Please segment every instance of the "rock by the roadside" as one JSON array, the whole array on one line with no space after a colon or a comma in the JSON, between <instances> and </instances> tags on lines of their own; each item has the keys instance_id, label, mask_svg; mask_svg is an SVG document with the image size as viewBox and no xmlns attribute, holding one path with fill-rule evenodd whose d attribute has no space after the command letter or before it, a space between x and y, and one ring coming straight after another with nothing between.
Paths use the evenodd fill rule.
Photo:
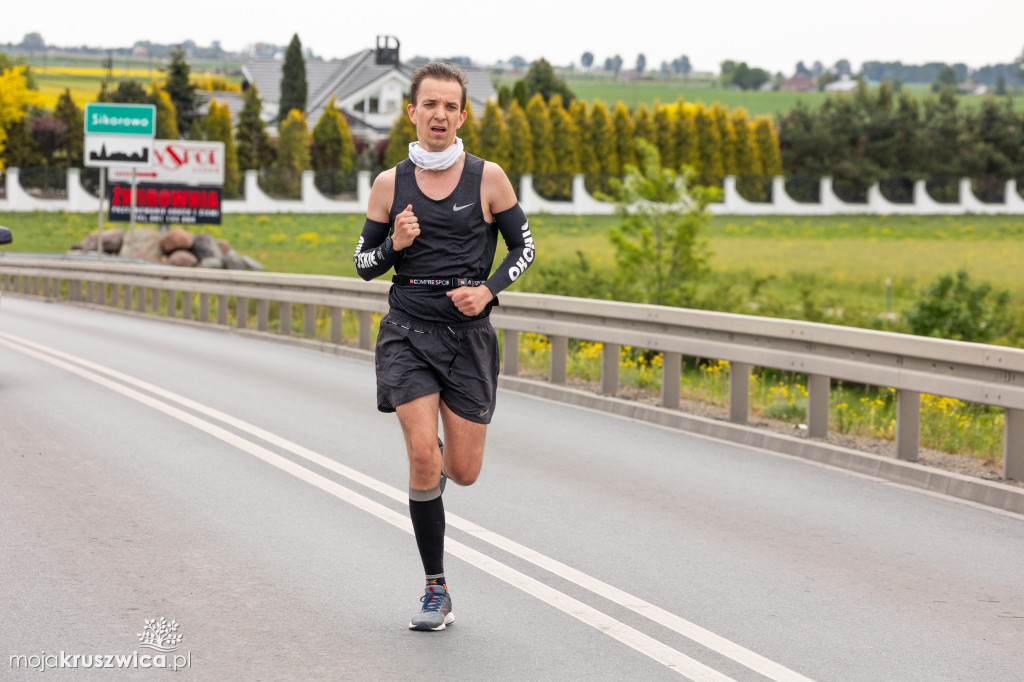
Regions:
<instances>
[{"instance_id":1,"label":"rock by the roadside","mask_svg":"<svg viewBox=\"0 0 1024 682\"><path fill-rule=\"evenodd\" d=\"M123 246L124 236L124 231L119 229L112 230L104 230L103 235L103 249L105 253L117 254ZM72 247L73 250L92 251L96 251L99 240L99 235L98 231L94 231L77 245Z\"/></svg>"},{"instance_id":2,"label":"rock by the roadside","mask_svg":"<svg viewBox=\"0 0 1024 682\"><path fill-rule=\"evenodd\" d=\"M119 252L119 256L142 258L149 260L160 261L164 254L160 244L161 236L157 228L135 228L134 236L130 233L124 235L123 243Z\"/></svg>"},{"instance_id":3,"label":"rock by the roadside","mask_svg":"<svg viewBox=\"0 0 1024 682\"><path fill-rule=\"evenodd\" d=\"M207 258L219 258L223 255L214 238L209 233L202 233L195 236L193 243L190 249L195 256L201 261Z\"/></svg>"},{"instance_id":4,"label":"rock by the roadside","mask_svg":"<svg viewBox=\"0 0 1024 682\"><path fill-rule=\"evenodd\" d=\"M223 239L219 239L215 241L221 251L221 255L226 255L232 251L232 247L228 241Z\"/></svg>"},{"instance_id":5,"label":"rock by the roadside","mask_svg":"<svg viewBox=\"0 0 1024 682\"><path fill-rule=\"evenodd\" d=\"M161 247L166 254L171 254L176 251L183 249L188 249L192 247L194 240L194 236L184 228L180 227L174 227L164 234L161 238Z\"/></svg>"},{"instance_id":6,"label":"rock by the roadside","mask_svg":"<svg viewBox=\"0 0 1024 682\"><path fill-rule=\"evenodd\" d=\"M221 269L225 266L221 258L212 257L208 257L201 260L198 265L202 268Z\"/></svg>"},{"instance_id":7,"label":"rock by the roadside","mask_svg":"<svg viewBox=\"0 0 1024 682\"><path fill-rule=\"evenodd\" d=\"M185 267L195 267L199 261L193 253L187 249L179 249L170 253L167 257L167 262L171 265Z\"/></svg>"},{"instance_id":8,"label":"rock by the roadside","mask_svg":"<svg viewBox=\"0 0 1024 682\"><path fill-rule=\"evenodd\" d=\"M104 253L115 254L119 253L123 245L125 234L123 230L118 229L116 230L104 230L102 240Z\"/></svg>"},{"instance_id":9,"label":"rock by the roadside","mask_svg":"<svg viewBox=\"0 0 1024 682\"><path fill-rule=\"evenodd\" d=\"M223 257L223 261L225 269L238 270L246 269L245 263L240 255L236 252L232 250Z\"/></svg>"},{"instance_id":10,"label":"rock by the roadside","mask_svg":"<svg viewBox=\"0 0 1024 682\"><path fill-rule=\"evenodd\" d=\"M247 269L252 270L262 271L265 269L263 265L251 257L246 255L242 255L241 257L244 264Z\"/></svg>"}]
</instances>

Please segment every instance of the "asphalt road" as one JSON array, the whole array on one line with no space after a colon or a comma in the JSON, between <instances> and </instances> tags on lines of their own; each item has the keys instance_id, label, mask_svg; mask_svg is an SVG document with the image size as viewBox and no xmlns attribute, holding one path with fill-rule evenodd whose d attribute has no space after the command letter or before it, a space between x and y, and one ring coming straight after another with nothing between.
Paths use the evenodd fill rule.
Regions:
<instances>
[{"instance_id":1,"label":"asphalt road","mask_svg":"<svg viewBox=\"0 0 1024 682\"><path fill-rule=\"evenodd\" d=\"M422 593L422 573L407 518L407 464L396 420L375 410L372 364L256 339L163 321L6 296L0 306L0 679L146 679L178 664L174 679L547 680L1018 680L1024 672L1024 519L798 460L502 391L480 481L470 488L448 485L447 569L457 621L444 633L411 632L406 627ZM182 638L163 659L139 637L156 630ZM160 630L159 619L176 622L176 631Z\"/></svg>"}]
</instances>

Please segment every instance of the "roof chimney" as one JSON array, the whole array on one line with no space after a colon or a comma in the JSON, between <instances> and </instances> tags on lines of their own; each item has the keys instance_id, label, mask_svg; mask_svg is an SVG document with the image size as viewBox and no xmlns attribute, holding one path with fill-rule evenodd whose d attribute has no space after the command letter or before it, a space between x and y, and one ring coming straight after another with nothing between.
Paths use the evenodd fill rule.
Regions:
<instances>
[{"instance_id":1,"label":"roof chimney","mask_svg":"<svg viewBox=\"0 0 1024 682\"><path fill-rule=\"evenodd\" d=\"M394 36L384 36L378 35L376 47L376 64L398 66L399 64L399 40Z\"/></svg>"}]
</instances>

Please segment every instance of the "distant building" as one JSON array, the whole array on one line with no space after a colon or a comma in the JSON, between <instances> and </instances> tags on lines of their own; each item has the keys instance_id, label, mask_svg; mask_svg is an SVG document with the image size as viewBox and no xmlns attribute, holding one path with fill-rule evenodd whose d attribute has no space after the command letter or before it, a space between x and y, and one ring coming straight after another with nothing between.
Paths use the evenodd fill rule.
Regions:
<instances>
[{"instance_id":1,"label":"distant building","mask_svg":"<svg viewBox=\"0 0 1024 682\"><path fill-rule=\"evenodd\" d=\"M310 60L305 61L308 94L307 103L307 119L310 130L317 124L333 94L336 108L345 115L353 136L371 144L386 138L397 116L404 112L404 102L408 97L414 68L399 61L399 40L390 36L378 36L376 48L359 51L345 58L328 61ZM244 88L255 85L263 102L262 116L273 132L278 118L283 59L250 58L243 64ZM498 97L485 69L464 67L469 77L468 97L475 112L480 115L487 100ZM229 102L233 116L237 105Z\"/></svg>"},{"instance_id":2,"label":"distant building","mask_svg":"<svg viewBox=\"0 0 1024 682\"><path fill-rule=\"evenodd\" d=\"M811 77L803 74L798 74L783 82L779 89L780 91L795 92L810 92L818 90L817 85Z\"/></svg>"},{"instance_id":3,"label":"distant building","mask_svg":"<svg viewBox=\"0 0 1024 682\"><path fill-rule=\"evenodd\" d=\"M828 93L848 93L857 90L859 85L859 81L847 78L845 78L829 83L825 86L824 91Z\"/></svg>"}]
</instances>

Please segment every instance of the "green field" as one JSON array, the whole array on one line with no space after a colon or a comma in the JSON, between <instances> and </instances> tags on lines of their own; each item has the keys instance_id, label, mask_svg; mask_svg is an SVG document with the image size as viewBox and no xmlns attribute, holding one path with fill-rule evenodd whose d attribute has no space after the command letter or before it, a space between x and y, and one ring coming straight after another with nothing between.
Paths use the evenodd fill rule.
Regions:
<instances>
[{"instance_id":1,"label":"green field","mask_svg":"<svg viewBox=\"0 0 1024 682\"><path fill-rule=\"evenodd\" d=\"M776 91L747 91L717 88L715 79L674 77L670 78L652 77L634 81L618 81L605 77L584 77L565 75L566 81L570 89L579 98L585 101L601 100L613 107L620 100L633 110L643 102L650 106L655 102L672 103L680 97L689 102L710 105L718 102L730 109L744 107L751 116L767 114L772 116L792 109L800 101L813 108L824 102L829 95L822 92L799 93ZM931 94L928 85L913 84L904 87L920 100ZM979 106L984 98L960 96L961 106L971 110ZM1013 97L1015 109L1024 109L1024 94L1018 94ZM511 77L496 78L496 85L512 86L516 80Z\"/></svg>"}]
</instances>

